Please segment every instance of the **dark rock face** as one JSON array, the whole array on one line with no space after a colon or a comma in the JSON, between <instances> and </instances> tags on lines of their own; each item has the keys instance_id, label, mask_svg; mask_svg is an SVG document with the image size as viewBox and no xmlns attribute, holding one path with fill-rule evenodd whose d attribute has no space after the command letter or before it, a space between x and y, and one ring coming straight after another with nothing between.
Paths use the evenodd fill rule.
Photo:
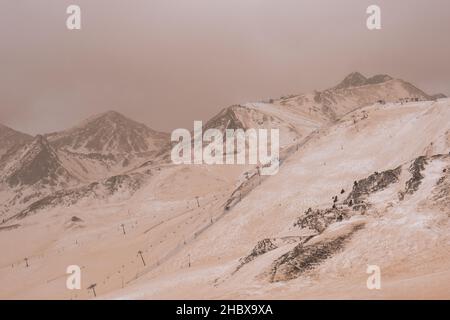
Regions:
<instances>
[{"instance_id":1,"label":"dark rock face","mask_svg":"<svg viewBox=\"0 0 450 320\"><path fill-rule=\"evenodd\" d=\"M123 185L127 185L132 190L136 190L138 189L140 185L140 181L138 180L134 180L131 176L127 175L117 175L119 176L114 176L107 179L102 183L103 185L110 194L112 194L118 191Z\"/></svg>"},{"instance_id":2,"label":"dark rock face","mask_svg":"<svg viewBox=\"0 0 450 320\"><path fill-rule=\"evenodd\" d=\"M371 175L367 178L355 182L352 190L348 197L344 202L346 204L350 204L350 201L356 208L360 208L364 201L364 199L372 193L382 190L386 188L390 185L399 181L399 177L401 173L401 165L395 169L386 171L379 173L377 172Z\"/></svg>"},{"instance_id":3,"label":"dark rock face","mask_svg":"<svg viewBox=\"0 0 450 320\"><path fill-rule=\"evenodd\" d=\"M22 185L33 185L37 183L46 184L52 186L72 180L70 179L76 180L62 165L60 160L45 138L41 136L37 136L31 144L26 146L22 156L18 159L7 173L4 181L11 187L14 187Z\"/></svg>"},{"instance_id":4,"label":"dark rock face","mask_svg":"<svg viewBox=\"0 0 450 320\"><path fill-rule=\"evenodd\" d=\"M365 85L367 81L367 78L360 73L359 72L355 72L350 74L349 74L345 79L334 88L337 89L341 89Z\"/></svg>"},{"instance_id":5,"label":"dark rock face","mask_svg":"<svg viewBox=\"0 0 450 320\"><path fill-rule=\"evenodd\" d=\"M278 248L278 245L276 245L274 239L264 239L260 241L259 241L255 247L253 249L250 254L245 257L240 259L240 263L241 263L238 269L243 265L248 263L255 259L257 257L268 252Z\"/></svg>"},{"instance_id":6,"label":"dark rock face","mask_svg":"<svg viewBox=\"0 0 450 320\"><path fill-rule=\"evenodd\" d=\"M15 225L1 226L0 227L0 232L3 231L7 231L19 228L20 226L20 224L13 224Z\"/></svg>"},{"instance_id":7,"label":"dark rock face","mask_svg":"<svg viewBox=\"0 0 450 320\"><path fill-rule=\"evenodd\" d=\"M236 112L240 108L246 108L236 105L238 106L232 106L224 109L218 114L207 122L204 126L203 130L205 131L208 129L217 129L223 131L227 129L231 129L235 130L240 129L246 129L241 121L238 116Z\"/></svg>"},{"instance_id":8,"label":"dark rock face","mask_svg":"<svg viewBox=\"0 0 450 320\"><path fill-rule=\"evenodd\" d=\"M305 272L313 269L318 265L342 249L346 243L356 231L360 230L364 225L357 225L350 232L333 239L326 240L314 244L308 245L308 241L306 244L300 244L290 251L275 260L271 267L269 274L269 281L274 282L291 280L297 278Z\"/></svg>"},{"instance_id":9,"label":"dark rock face","mask_svg":"<svg viewBox=\"0 0 450 320\"><path fill-rule=\"evenodd\" d=\"M333 197L333 207L324 209L314 209L310 208L300 217L295 221L294 226L299 228L312 230L316 232L316 236L303 237L298 243L295 248L280 257L273 262L270 272L269 281L285 281L293 279L299 276L305 271L314 269L317 265L330 257L338 251L343 248L347 240L357 231L363 227L363 223L354 226L349 232L334 238L325 240L309 245L310 240L319 236L332 224L346 220L355 214L355 211L364 211L371 204L364 202L366 197L372 193L383 190L393 183L398 182L401 171L401 166L395 169L373 174L366 178L355 182L352 190L344 203L354 208L342 207L337 205L338 199L337 195ZM234 272L236 272L244 265L252 261L261 255L280 247L275 239L264 239L257 244L250 254L240 260L240 264ZM346 193L342 188L341 193Z\"/></svg>"},{"instance_id":10,"label":"dark rock face","mask_svg":"<svg viewBox=\"0 0 450 320\"><path fill-rule=\"evenodd\" d=\"M331 90L338 90L355 88L368 85L372 85L381 84L390 81L394 79L388 75L382 74L376 75L369 78L364 77L363 75L357 72L354 72L346 77L343 81ZM409 92L409 99L417 99L414 101L423 100L433 100L432 96L427 94L410 83L406 82L402 80L398 80L402 87ZM386 99L386 97L380 97L380 98L372 102L374 102L380 99L387 101L395 101L404 97L399 97L396 99Z\"/></svg>"},{"instance_id":11,"label":"dark rock face","mask_svg":"<svg viewBox=\"0 0 450 320\"><path fill-rule=\"evenodd\" d=\"M401 171L401 167L392 170L388 170L380 173L376 172L368 177L359 181L355 182L352 190L344 203L353 207L353 211L348 208L343 208L336 205L337 200L337 196L333 196L334 204L332 208L322 209L315 209L309 208L304 215L298 218L294 225L295 227L306 228L316 231L318 235L322 234L331 224L348 219L352 216L354 211L364 211L371 204L364 202L366 197L375 192L383 190L393 183L398 182ZM283 255L274 261L269 272L269 281L273 282L290 280L296 278L305 272L311 270L343 248L345 244L355 232L363 228L364 224L362 223L355 226L348 232L339 236L310 244L312 237L303 242L299 243L295 248ZM258 251L256 249L253 255L257 256ZM267 248L261 244L260 249Z\"/></svg>"},{"instance_id":12,"label":"dark rock face","mask_svg":"<svg viewBox=\"0 0 450 320\"><path fill-rule=\"evenodd\" d=\"M227 200L224 206L224 210L230 210L254 189L256 186L260 184L262 177L256 172L249 172L246 180L241 183L233 192Z\"/></svg>"},{"instance_id":13,"label":"dark rock face","mask_svg":"<svg viewBox=\"0 0 450 320\"><path fill-rule=\"evenodd\" d=\"M299 218L294 224L295 227L308 228L317 232L321 233L332 223L341 221L350 217L350 209L329 208L331 209L322 209L312 210L310 207L305 213L305 215Z\"/></svg>"},{"instance_id":14,"label":"dark rock face","mask_svg":"<svg viewBox=\"0 0 450 320\"><path fill-rule=\"evenodd\" d=\"M378 75L376 75L366 80L366 85L373 84L377 84L389 81L393 79L393 78L388 75L382 74Z\"/></svg>"},{"instance_id":15,"label":"dark rock face","mask_svg":"<svg viewBox=\"0 0 450 320\"><path fill-rule=\"evenodd\" d=\"M427 163L427 158L424 156L417 158L412 164L409 169L409 171L411 174L411 178L406 182L405 191L400 193L399 198L402 200L406 194L412 194L416 191L417 191L420 185L422 180L424 177L421 172L424 170Z\"/></svg>"}]
</instances>

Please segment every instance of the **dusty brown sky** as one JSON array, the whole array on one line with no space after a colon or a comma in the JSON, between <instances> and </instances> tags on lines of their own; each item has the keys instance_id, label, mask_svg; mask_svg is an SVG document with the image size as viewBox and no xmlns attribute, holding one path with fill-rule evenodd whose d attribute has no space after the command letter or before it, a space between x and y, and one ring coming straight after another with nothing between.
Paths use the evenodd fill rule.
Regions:
<instances>
[{"instance_id":1,"label":"dusty brown sky","mask_svg":"<svg viewBox=\"0 0 450 320\"><path fill-rule=\"evenodd\" d=\"M34 134L63 129L95 113L113 109L159 130L169 131L178 127L192 128L192 120L207 119L228 105L330 87L354 70L367 75L386 73L412 82L429 93L450 93L450 0L163 0L0 0L0 122L22 131ZM366 9L369 4L381 5L383 29L375 32L365 29ZM82 31L70 31L65 28L66 8L70 4L79 4L82 10Z\"/></svg>"}]
</instances>

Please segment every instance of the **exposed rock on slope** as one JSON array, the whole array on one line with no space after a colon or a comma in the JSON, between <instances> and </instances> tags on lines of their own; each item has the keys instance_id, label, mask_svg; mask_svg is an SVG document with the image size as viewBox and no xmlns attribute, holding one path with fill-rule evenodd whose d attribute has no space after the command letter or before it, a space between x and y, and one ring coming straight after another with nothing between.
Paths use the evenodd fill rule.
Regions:
<instances>
[{"instance_id":1,"label":"exposed rock on slope","mask_svg":"<svg viewBox=\"0 0 450 320\"><path fill-rule=\"evenodd\" d=\"M396 169L384 171L380 173L377 172L369 176L368 178L357 181L354 182L353 189L344 203L351 206L353 205L355 209L359 208L363 203L365 198L371 194L378 191L383 190L391 184L399 181L399 177L403 168L397 167Z\"/></svg>"},{"instance_id":2,"label":"exposed rock on slope","mask_svg":"<svg viewBox=\"0 0 450 320\"><path fill-rule=\"evenodd\" d=\"M429 201L429 205L447 213L450 218L450 164L443 169L443 173L440 179L439 179L431 197Z\"/></svg>"},{"instance_id":3,"label":"exposed rock on slope","mask_svg":"<svg viewBox=\"0 0 450 320\"><path fill-rule=\"evenodd\" d=\"M269 272L269 281L273 282L290 280L298 277L304 273L315 268L319 264L344 248L345 244L355 232L361 229L363 225L359 224L346 233L330 239L326 239L312 244L308 242L298 245L294 248L274 261Z\"/></svg>"},{"instance_id":4,"label":"exposed rock on slope","mask_svg":"<svg viewBox=\"0 0 450 320\"><path fill-rule=\"evenodd\" d=\"M13 146L7 150L0 161L1 183L4 187L2 191L3 202L0 209L1 214L7 213L9 217L14 216L27 210L48 202L50 198L52 203L64 205L74 202L76 198L84 197L90 188L98 184L105 184L106 189L111 180L126 175L120 175L139 163L153 159L168 143L168 135L151 130L144 125L128 119L116 112L108 112L88 119L78 126L68 130L43 136L39 135L26 145L21 144L28 137L2 128L5 137L17 137ZM99 195L100 199L115 192L109 192L105 190L105 194ZM128 186L130 194L135 191L134 184ZM76 191L72 188L85 184Z\"/></svg>"},{"instance_id":5,"label":"exposed rock on slope","mask_svg":"<svg viewBox=\"0 0 450 320\"><path fill-rule=\"evenodd\" d=\"M14 130L10 128L0 124L0 167L2 162L2 156L6 154L11 148L16 148L20 147L34 139L31 136Z\"/></svg>"},{"instance_id":6,"label":"exposed rock on slope","mask_svg":"<svg viewBox=\"0 0 450 320\"><path fill-rule=\"evenodd\" d=\"M367 84L367 78L358 72L354 72L345 77L343 81L336 86L335 89L341 89L353 87L360 86Z\"/></svg>"},{"instance_id":7,"label":"exposed rock on slope","mask_svg":"<svg viewBox=\"0 0 450 320\"><path fill-rule=\"evenodd\" d=\"M329 225L335 222L339 222L350 217L351 213L349 209L336 208L322 209L318 209L314 210L310 208L305 212L305 215L301 217L294 223L294 227L298 227L302 229L308 229L313 230L319 234L323 232Z\"/></svg>"},{"instance_id":8,"label":"exposed rock on slope","mask_svg":"<svg viewBox=\"0 0 450 320\"><path fill-rule=\"evenodd\" d=\"M269 239L269 238L261 240L257 244L249 254L239 260L240 263L236 269L233 273L236 273L241 268L255 259L260 256L276 249L283 246L288 244L297 243L300 241L303 243L310 239L312 237L305 237L303 238L299 237L285 237L281 238L275 238Z\"/></svg>"},{"instance_id":9,"label":"exposed rock on slope","mask_svg":"<svg viewBox=\"0 0 450 320\"><path fill-rule=\"evenodd\" d=\"M343 203L352 206L354 210L342 207L339 203L334 208L318 209L310 208L294 222L294 227L299 228L303 231L308 230L315 231L314 235L295 238L291 238L291 243L297 243L294 248L288 250L273 261L270 267L262 274L263 278L271 282L285 281L294 279L309 271L312 271L325 261L344 249L346 244L351 238L355 232L363 228L367 221L357 219L352 222L343 222L354 217L367 214L366 210L360 210L363 203L365 208L374 207L368 212L369 216L375 212L384 212L402 207L403 203L411 200L404 198L406 194L411 195L420 188L421 182L425 179L431 180L438 179L434 185L428 182L426 187L431 189L423 190L420 196L420 200L430 202L430 207L438 206L440 210L446 210L449 217L450 215L448 208L450 196L450 188L448 183L450 155L436 155L428 158L420 156L415 160L402 166L371 175L354 183L353 189ZM234 273L238 272L241 268L268 253L286 245L280 238L269 238L259 241L249 255L239 259L239 264ZM443 167L442 163L446 163L439 179L432 173L425 174L425 170L437 170L433 167ZM400 178L403 174L407 175L401 179L409 178L404 187ZM380 194L384 192L390 187L391 192L380 198ZM396 192L402 193L403 197L396 198ZM391 201L382 200L387 196Z\"/></svg>"},{"instance_id":10,"label":"exposed rock on slope","mask_svg":"<svg viewBox=\"0 0 450 320\"><path fill-rule=\"evenodd\" d=\"M422 172L425 168L425 167L428 162L426 157L422 156L422 157L417 158L411 165L409 169L410 175L411 173L411 177L406 183L405 190L400 193L400 199L404 198L405 194L412 194L416 191L417 191L420 185L423 178Z\"/></svg>"},{"instance_id":11,"label":"exposed rock on slope","mask_svg":"<svg viewBox=\"0 0 450 320\"><path fill-rule=\"evenodd\" d=\"M64 186L77 181L63 166L55 150L51 147L46 139L42 136L38 135L33 141L15 153L14 157L8 163L4 169L4 174L2 181L8 184L10 187L31 186L38 184L43 185L48 185L52 187L60 186Z\"/></svg>"},{"instance_id":12,"label":"exposed rock on slope","mask_svg":"<svg viewBox=\"0 0 450 320\"><path fill-rule=\"evenodd\" d=\"M332 89L347 89L353 87L363 86L366 85L377 84L393 80L393 78L388 75L376 75L370 78L367 78L360 73L358 72L354 72L349 75L339 84Z\"/></svg>"}]
</instances>

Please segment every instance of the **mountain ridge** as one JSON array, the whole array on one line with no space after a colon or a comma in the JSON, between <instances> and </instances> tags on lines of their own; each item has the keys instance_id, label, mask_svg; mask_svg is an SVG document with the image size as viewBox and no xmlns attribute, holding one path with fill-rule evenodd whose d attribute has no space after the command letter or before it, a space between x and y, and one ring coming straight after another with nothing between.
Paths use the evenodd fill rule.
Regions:
<instances>
[{"instance_id":1,"label":"mountain ridge","mask_svg":"<svg viewBox=\"0 0 450 320\"><path fill-rule=\"evenodd\" d=\"M352 73L351 73L342 80L339 84L332 88L333 89L344 89L348 88L361 86L381 83L389 81L395 79L390 76L385 74L378 74L368 78L358 72L354 72Z\"/></svg>"},{"instance_id":2,"label":"mountain ridge","mask_svg":"<svg viewBox=\"0 0 450 320\"><path fill-rule=\"evenodd\" d=\"M0 146L0 162L3 155L7 153L11 148L30 142L33 138L32 136L21 132L4 125L0 123L0 141L2 142Z\"/></svg>"},{"instance_id":3,"label":"mountain ridge","mask_svg":"<svg viewBox=\"0 0 450 320\"><path fill-rule=\"evenodd\" d=\"M141 153L155 151L164 141L169 134L156 131L137 121L128 118L116 111L109 111L89 117L78 124L66 130L51 133L44 135L54 147L59 148L67 149L74 152L91 153L111 153L115 154L126 153Z\"/></svg>"},{"instance_id":4,"label":"mountain ridge","mask_svg":"<svg viewBox=\"0 0 450 320\"><path fill-rule=\"evenodd\" d=\"M31 186L38 183L46 185L55 186L61 183L64 185L71 180L77 180L63 166L55 150L50 145L44 136L38 134L31 142L20 149L17 153L3 169L4 175L2 180L11 187L23 186L24 185Z\"/></svg>"}]
</instances>

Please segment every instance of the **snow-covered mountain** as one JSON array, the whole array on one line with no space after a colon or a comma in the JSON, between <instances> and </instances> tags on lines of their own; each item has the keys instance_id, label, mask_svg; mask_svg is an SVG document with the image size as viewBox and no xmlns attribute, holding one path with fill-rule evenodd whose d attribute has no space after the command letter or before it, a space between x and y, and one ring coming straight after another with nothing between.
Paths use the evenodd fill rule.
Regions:
<instances>
[{"instance_id":1,"label":"snow-covered mountain","mask_svg":"<svg viewBox=\"0 0 450 320\"><path fill-rule=\"evenodd\" d=\"M130 119L115 111L109 111L89 118L76 126L67 130L46 135L47 139L55 148L66 150L71 152L89 154L93 153L102 154L136 154L157 152L160 147L167 142L168 135L160 132L155 131L142 124Z\"/></svg>"},{"instance_id":2,"label":"snow-covered mountain","mask_svg":"<svg viewBox=\"0 0 450 320\"><path fill-rule=\"evenodd\" d=\"M278 174L261 181L256 177L228 192L229 197L224 199L207 188L194 192L201 197L201 207L196 209L193 193L191 210L177 216L170 208L175 202L166 200L171 187L170 180L165 180L165 193L150 199L136 198L132 206L145 204L150 208L158 204L165 217L176 216L173 220L158 225L159 216L138 223L154 226L150 244L137 230L135 239L146 252L147 259L162 261L142 268L136 279L130 278L130 285L124 289L119 288L104 297L137 298L277 298L381 298L448 297L450 234L449 188L450 156L450 99L437 101L401 102L369 105L348 114L332 124L324 127L284 161ZM371 291L366 288L367 265L378 265L382 272L382 291ZM142 191L149 195L155 187L150 186ZM229 198L235 198L233 206L227 208ZM191 267L187 263L189 254Z\"/></svg>"},{"instance_id":3,"label":"snow-covered mountain","mask_svg":"<svg viewBox=\"0 0 450 320\"><path fill-rule=\"evenodd\" d=\"M207 122L204 126L204 130L211 128L215 128L220 130L231 129L241 129L245 130L250 129L270 129L275 128L280 130L280 146L285 147L298 141L320 127L323 123L314 119L310 119L306 116L281 109L275 105L268 103L259 102L257 103L248 103L241 105L235 105L224 109L218 114Z\"/></svg>"},{"instance_id":4,"label":"snow-covered mountain","mask_svg":"<svg viewBox=\"0 0 450 320\"><path fill-rule=\"evenodd\" d=\"M450 184L450 99L430 96L407 82L383 74L368 78L354 72L336 86L327 90L228 107L204 124L204 128L232 129L279 128L282 148L282 161L278 175L261 177L252 165L172 165L164 156L170 148L170 137L157 134L113 112L96 116L69 130L36 138L9 156L0 185L0 197L8 195L0 230L0 279L2 283L0 297L84 299L92 297L86 286L96 283L97 295L106 298L400 298L416 297L448 298L450 274ZM74 262L83 267L83 291L66 291L65 268ZM382 269L382 291L370 291L366 289L367 265L378 265ZM20 246L10 246L25 237L30 240ZM22 266L26 257L30 267Z\"/></svg>"},{"instance_id":5,"label":"snow-covered mountain","mask_svg":"<svg viewBox=\"0 0 450 320\"><path fill-rule=\"evenodd\" d=\"M337 90L342 89L346 89L354 87L358 87L368 85L378 84L393 80L392 76L382 74L373 76L369 78L367 78L360 73L358 72L353 72L346 77L336 86L333 89Z\"/></svg>"},{"instance_id":6,"label":"snow-covered mountain","mask_svg":"<svg viewBox=\"0 0 450 320\"><path fill-rule=\"evenodd\" d=\"M345 78L342 82L333 88L322 91L317 91L310 93L285 97L274 101L275 104L284 107L293 112L299 113L310 118L325 121L333 121L350 112L358 108L376 103L396 102L417 100L421 101L432 100L432 97L427 94L413 85L401 79L394 79L387 75L376 75L368 79L359 73L352 73Z\"/></svg>"},{"instance_id":7,"label":"snow-covered mountain","mask_svg":"<svg viewBox=\"0 0 450 320\"><path fill-rule=\"evenodd\" d=\"M34 138L15 132L10 129L2 129L3 136L9 138L8 147L0 162L0 190L3 200L0 210L9 217L14 216L26 208L31 207L46 197L51 197L53 193L62 195L61 190L70 190L94 183L101 183L109 178L123 174L135 166L154 158L168 144L169 138L167 134L157 132L116 112L110 111L90 118L75 127L61 132L44 135L39 135Z\"/></svg>"},{"instance_id":8,"label":"snow-covered mountain","mask_svg":"<svg viewBox=\"0 0 450 320\"><path fill-rule=\"evenodd\" d=\"M430 96L406 81L395 79L388 75L376 75L368 78L357 72L350 74L334 87L326 90L275 99L269 101L230 106L209 120L204 126L204 130L211 128L223 130L227 129L272 128L280 128L280 146L285 147L296 143L324 125L337 120L347 113L359 108L377 103L435 100L435 97Z\"/></svg>"},{"instance_id":9,"label":"snow-covered mountain","mask_svg":"<svg viewBox=\"0 0 450 320\"><path fill-rule=\"evenodd\" d=\"M156 157L169 145L170 139L168 134L155 131L142 124L130 119L115 111L111 111L91 117L73 128L59 132L45 135L52 146L57 150L62 161L67 168L83 181L90 182L105 178L114 175L123 173L140 164Z\"/></svg>"},{"instance_id":10,"label":"snow-covered mountain","mask_svg":"<svg viewBox=\"0 0 450 320\"><path fill-rule=\"evenodd\" d=\"M62 162L57 152L42 135L38 135L27 144L18 144L11 148L3 157L2 165L0 168L0 197L2 200L0 203L0 213L5 220L29 204L51 193L65 188L69 188L79 184L80 180L69 171Z\"/></svg>"}]
</instances>

